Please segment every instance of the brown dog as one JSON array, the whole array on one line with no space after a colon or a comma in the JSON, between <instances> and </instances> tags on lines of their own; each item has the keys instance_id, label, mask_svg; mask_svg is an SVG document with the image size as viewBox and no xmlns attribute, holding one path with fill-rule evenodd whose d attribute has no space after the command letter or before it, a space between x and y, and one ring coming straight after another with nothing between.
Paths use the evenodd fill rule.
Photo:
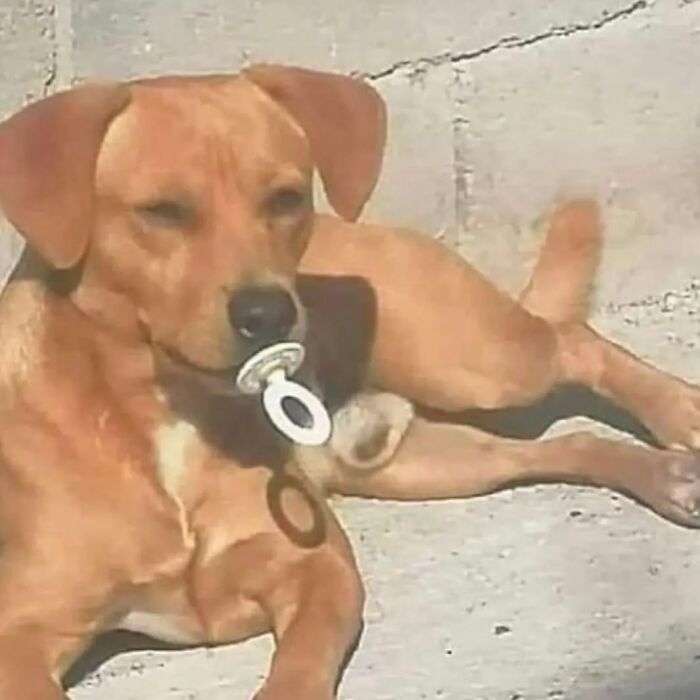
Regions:
<instances>
[{"instance_id":1,"label":"brown dog","mask_svg":"<svg viewBox=\"0 0 700 700\"><path fill-rule=\"evenodd\" d=\"M373 90L350 79L282 67L257 67L236 76L156 79L122 85L84 86L36 103L0 125L0 207L31 245L24 264L0 300L0 697L33 700L63 699L59 678L97 633L117 626L191 644L231 642L272 630L278 644L260 700L328 700L334 696L340 667L360 628L363 592L349 543L322 499L329 492L401 499L427 499L480 494L524 480L558 480L601 485L627 492L663 515L685 525L700 525L700 461L690 452L651 449L580 434L539 442L506 441L466 427L413 418L409 403L391 394L356 393L378 387L421 405L444 410L526 404L562 382L583 383L632 412L668 447L692 448L700 445L700 391L652 368L601 338L585 325L585 304L599 249L599 224L594 206L576 202L557 211L531 283L518 304L497 290L466 263L433 241L411 232L352 224L312 212L311 176L317 166L332 206L347 222L356 219L379 174L385 127L383 105ZM315 353L314 378L336 411L336 433L328 449L291 451L260 417L258 398L240 397L232 387L237 366L255 349L281 338L305 338Z\"/></svg>"}]
</instances>

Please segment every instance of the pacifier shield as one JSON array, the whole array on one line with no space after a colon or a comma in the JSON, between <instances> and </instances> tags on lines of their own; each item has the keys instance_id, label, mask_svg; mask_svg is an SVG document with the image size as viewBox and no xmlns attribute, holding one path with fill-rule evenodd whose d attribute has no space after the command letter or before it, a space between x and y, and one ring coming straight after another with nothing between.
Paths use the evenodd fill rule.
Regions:
<instances>
[{"instance_id":1,"label":"pacifier shield","mask_svg":"<svg viewBox=\"0 0 700 700\"><path fill-rule=\"evenodd\" d=\"M247 394L254 394L261 393L275 372L282 371L285 376L293 375L303 364L305 353L304 347L300 343L294 342L285 342L272 345L262 349L250 357L243 365L237 374L236 381L238 387L241 392Z\"/></svg>"}]
</instances>

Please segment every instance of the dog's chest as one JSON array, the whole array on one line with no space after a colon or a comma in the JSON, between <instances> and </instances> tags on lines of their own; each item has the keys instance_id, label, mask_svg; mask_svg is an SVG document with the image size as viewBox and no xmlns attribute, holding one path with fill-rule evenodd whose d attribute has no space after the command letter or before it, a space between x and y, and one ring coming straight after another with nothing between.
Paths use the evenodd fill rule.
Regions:
<instances>
[{"instance_id":1,"label":"dog's chest","mask_svg":"<svg viewBox=\"0 0 700 700\"><path fill-rule=\"evenodd\" d=\"M172 421L162 423L154 430L153 441L159 480L166 491L171 497L183 506L184 489L189 471L195 468L200 464L203 457L203 445L196 427L181 418Z\"/></svg>"},{"instance_id":2,"label":"dog's chest","mask_svg":"<svg viewBox=\"0 0 700 700\"><path fill-rule=\"evenodd\" d=\"M158 425L151 435L158 479L164 490L177 506L182 535L186 548L194 553L197 543L188 516L187 482L202 460L202 446L197 429L189 422L182 420L172 420ZM152 586L147 588L142 599L135 600L127 612L116 624L117 628L141 633L169 643L194 643L203 641L202 632L198 628L197 616L190 608L185 592L184 581L181 586L177 581L166 582L164 591L159 590L159 581L154 581Z\"/></svg>"},{"instance_id":3,"label":"dog's chest","mask_svg":"<svg viewBox=\"0 0 700 700\"><path fill-rule=\"evenodd\" d=\"M229 497L246 479L247 470L239 470L235 462L229 463L216 456L193 424L181 419L161 423L153 432L152 437L158 477L163 488L178 507L183 536L191 550L190 563L197 567L199 563L208 561L238 538L237 524L246 517L235 508L236 498ZM156 580L131 601L129 608L115 623L116 628L142 633L169 643L188 644L211 641L210 632L192 600L198 600L196 581L203 582L202 571L193 580L189 575L195 570L192 566L180 577ZM250 629L259 629L262 617L256 603L238 602L237 614L231 604L226 607L229 612L226 640L248 637ZM232 521L228 507L221 513L219 503L221 497L235 512ZM235 578L236 571L232 570L229 574Z\"/></svg>"}]
</instances>

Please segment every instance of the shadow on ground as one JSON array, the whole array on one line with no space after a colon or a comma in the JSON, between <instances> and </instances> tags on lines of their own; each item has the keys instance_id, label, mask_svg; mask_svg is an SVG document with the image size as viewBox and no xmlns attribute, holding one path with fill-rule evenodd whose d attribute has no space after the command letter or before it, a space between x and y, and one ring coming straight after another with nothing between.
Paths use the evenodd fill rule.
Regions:
<instances>
[{"instance_id":1,"label":"shadow on ground","mask_svg":"<svg viewBox=\"0 0 700 700\"><path fill-rule=\"evenodd\" d=\"M630 435L650 445L657 444L650 432L638 421L605 399L582 387L574 386L566 386L555 390L537 403L522 407L490 411L472 410L460 414L459 420L496 434L519 439L535 439L541 436L554 424L565 419L582 416ZM455 421L454 416L439 415L441 419Z\"/></svg>"},{"instance_id":2,"label":"shadow on ground","mask_svg":"<svg viewBox=\"0 0 700 700\"><path fill-rule=\"evenodd\" d=\"M102 665L121 653L140 651L177 651L180 647L159 642L145 636L133 633L117 631L103 635L98 638L72 667L63 680L64 687L69 688L79 684L87 677L99 669Z\"/></svg>"},{"instance_id":3,"label":"shadow on ground","mask_svg":"<svg viewBox=\"0 0 700 700\"><path fill-rule=\"evenodd\" d=\"M647 673L635 672L627 685L624 678L609 678L602 683L607 689L589 692L577 689L577 678L571 678L571 689L543 690L538 695L525 694L512 696L511 700L696 700L700 697L700 653L695 658L697 668L690 668L686 664L674 671L664 668L656 669ZM176 651L177 647L160 644L146 637L129 633L116 632L101 636L73 668L65 680L65 687L69 688L76 685L110 659L120 653L135 651ZM500 700L501 695L488 698L480 695L481 700ZM465 679L465 692L468 692L469 681ZM458 700L445 697L442 700Z\"/></svg>"}]
</instances>

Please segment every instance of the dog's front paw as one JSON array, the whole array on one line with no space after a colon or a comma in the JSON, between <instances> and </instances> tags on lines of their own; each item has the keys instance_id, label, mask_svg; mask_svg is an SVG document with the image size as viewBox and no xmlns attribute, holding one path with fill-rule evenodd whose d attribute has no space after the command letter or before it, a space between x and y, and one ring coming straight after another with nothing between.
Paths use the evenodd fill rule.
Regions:
<instances>
[{"instance_id":1,"label":"dog's front paw","mask_svg":"<svg viewBox=\"0 0 700 700\"><path fill-rule=\"evenodd\" d=\"M356 395L333 415L333 434L330 445L333 452L346 466L366 470L379 468L388 462L393 456L414 416L413 404L398 396L388 393L368 393Z\"/></svg>"}]
</instances>

